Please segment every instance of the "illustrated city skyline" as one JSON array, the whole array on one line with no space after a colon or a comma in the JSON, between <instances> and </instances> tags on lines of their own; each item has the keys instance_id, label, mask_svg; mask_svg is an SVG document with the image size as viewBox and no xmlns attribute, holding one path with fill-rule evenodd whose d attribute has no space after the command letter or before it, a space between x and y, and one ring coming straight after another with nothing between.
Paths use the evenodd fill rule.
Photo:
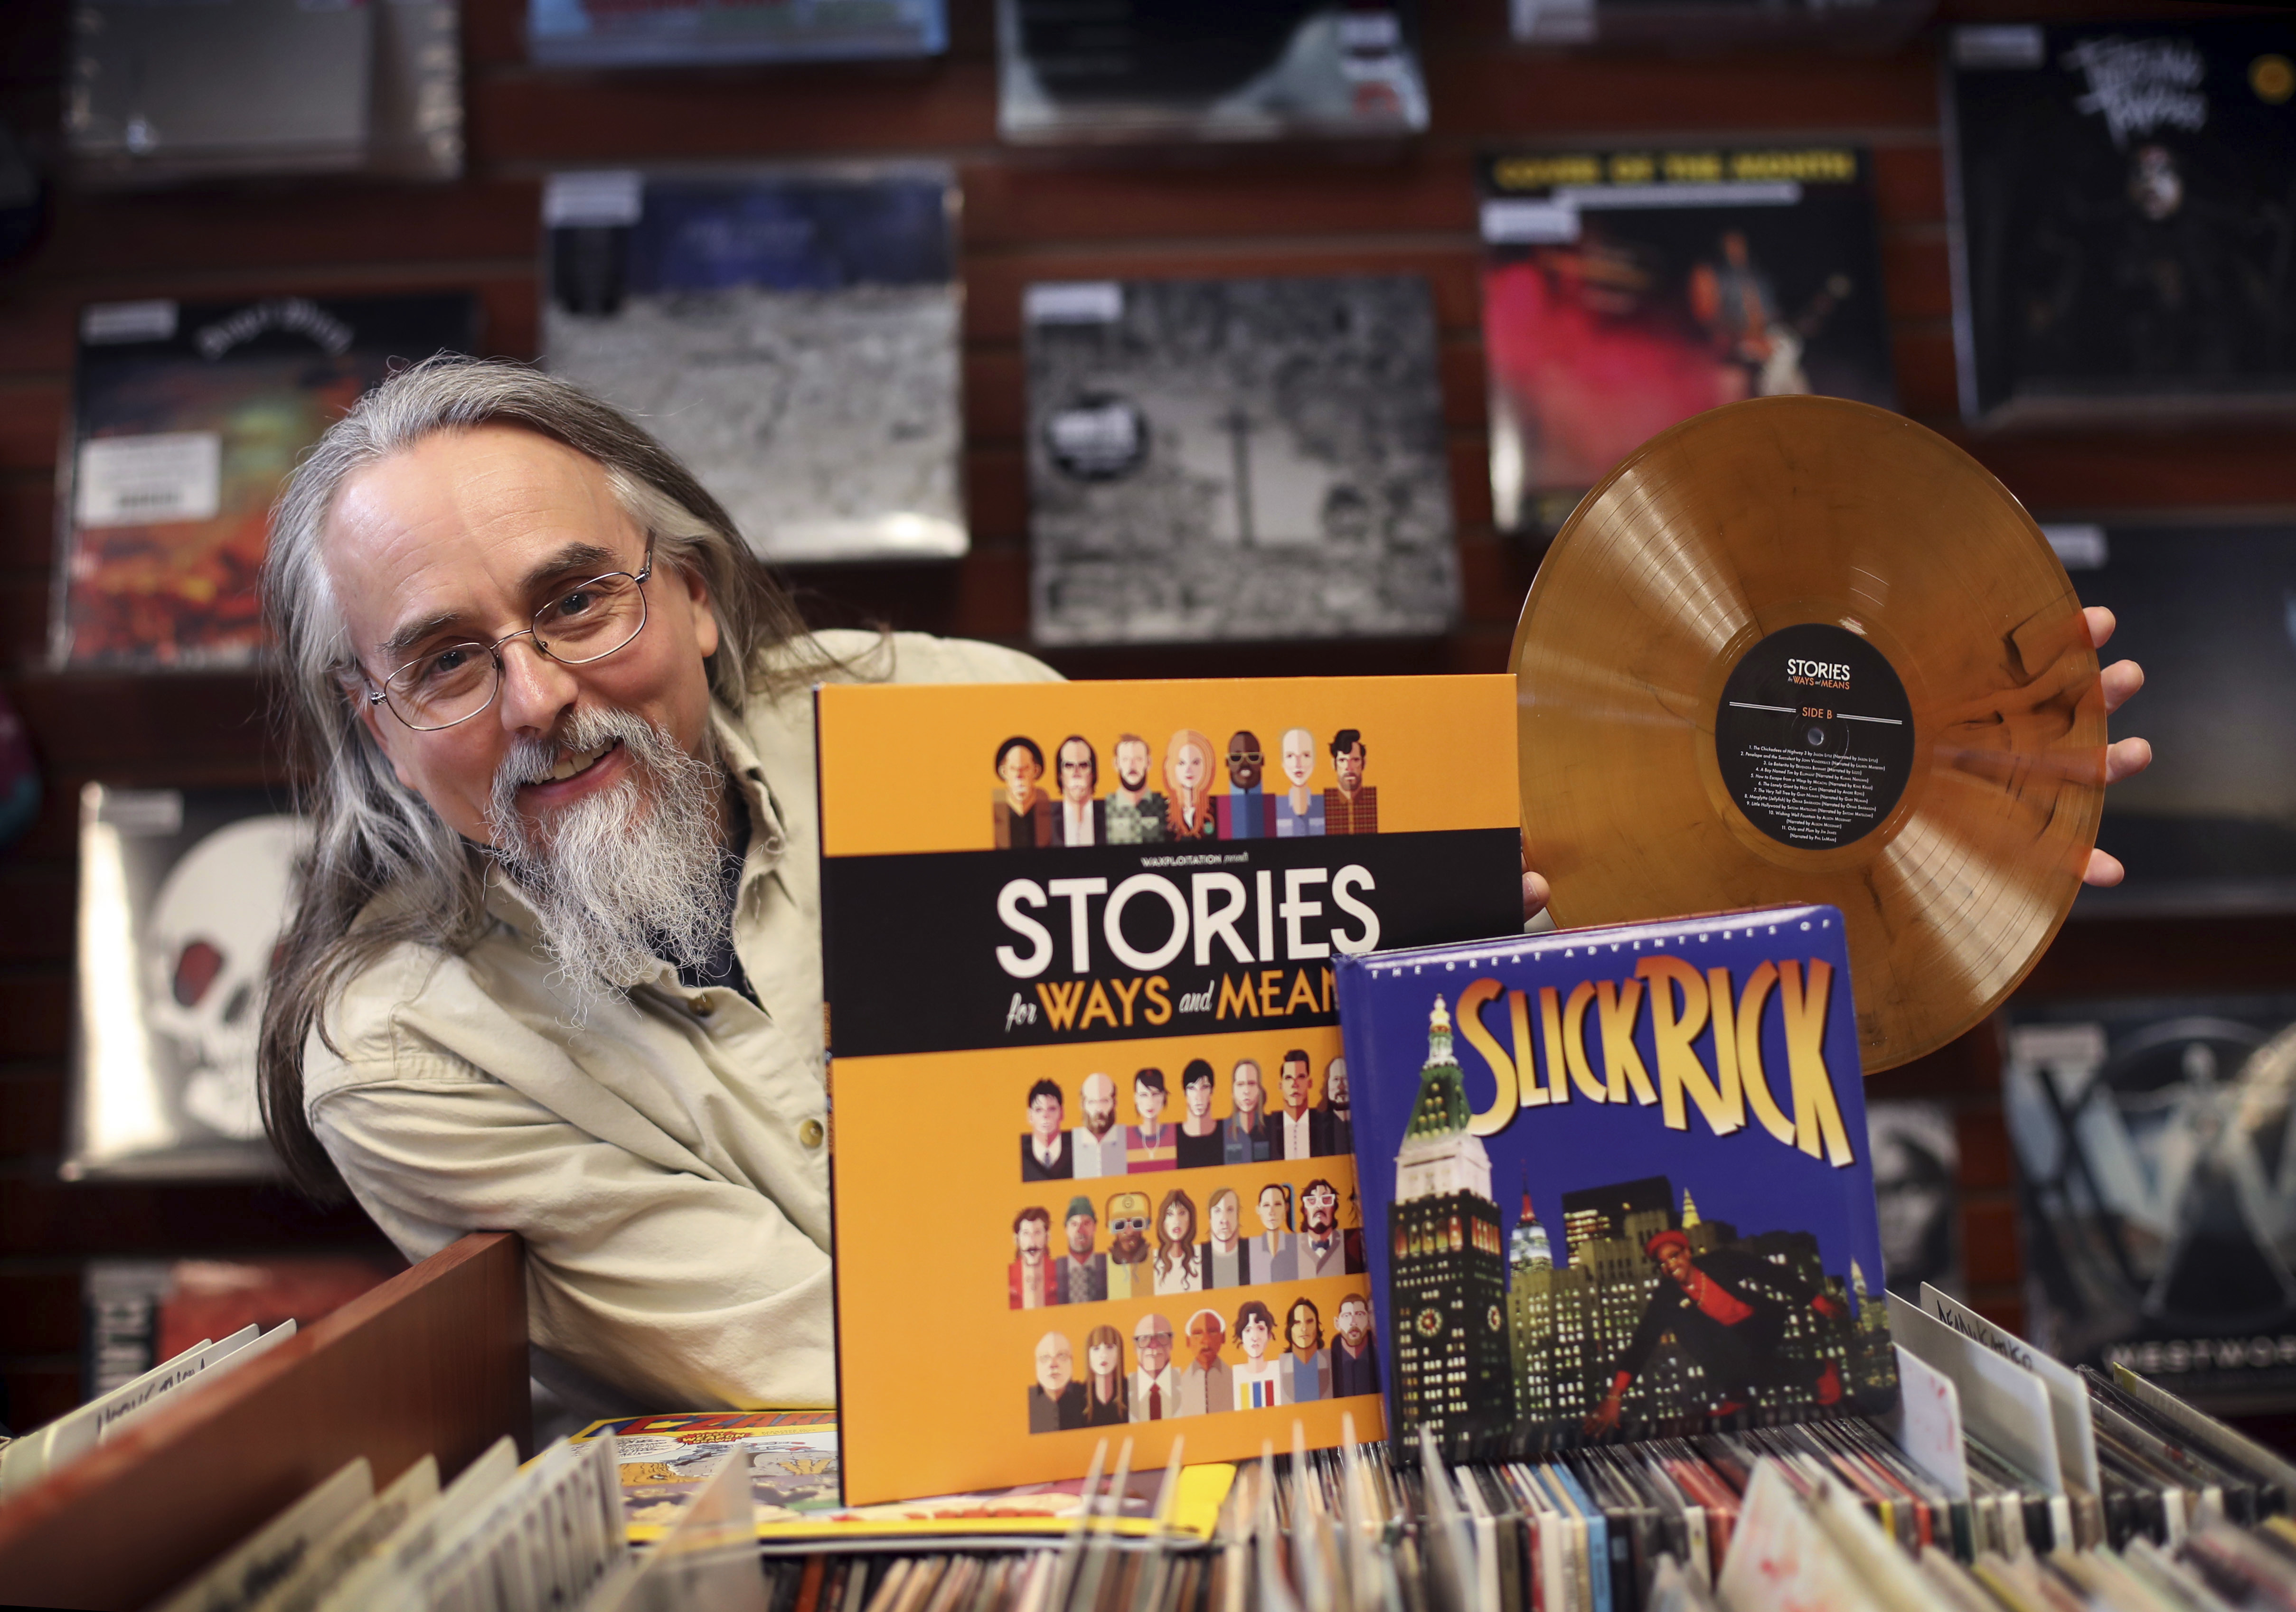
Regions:
<instances>
[{"instance_id":1,"label":"illustrated city skyline","mask_svg":"<svg viewBox=\"0 0 2296 1612\"><path fill-rule=\"evenodd\" d=\"M1742 1239L1733 1223L1702 1215L1688 1189L1677 1194L1667 1175L1648 1175L1563 1193L1561 1254L1533 1207L1527 1169L1514 1226L1506 1227L1454 1050L1448 1011L1439 995L1430 1019L1428 1057L1399 1152L1390 1223L1390 1371L1397 1421L1406 1429L1425 1424L1447 1448L1542 1448L1577 1443L1666 1275L1645 1246L1660 1232L1679 1232L1693 1262L1713 1256L1763 1286L1824 1297L1838 1313L1834 1320L1805 1305L1775 1305L1780 1329L1770 1354L1809 1373L1838 1372L1842 1403L1890 1392L1895 1378L1884 1305L1869 1302L1863 1268L1853 1255L1847 1277L1825 1272L1815 1234L1775 1230ZM1620 1423L1645 1433L1685 1430L1708 1421L1718 1404L1734 1404L1752 1420L1797 1420L1823 1412L1808 1387L1772 1383L1734 1401L1674 1332L1666 1333L1622 1395Z\"/></svg>"}]
</instances>

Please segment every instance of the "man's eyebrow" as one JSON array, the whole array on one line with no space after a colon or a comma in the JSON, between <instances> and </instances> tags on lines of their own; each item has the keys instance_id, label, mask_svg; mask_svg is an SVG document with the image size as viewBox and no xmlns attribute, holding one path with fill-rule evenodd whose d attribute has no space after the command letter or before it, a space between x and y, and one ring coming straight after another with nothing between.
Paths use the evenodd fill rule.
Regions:
<instances>
[{"instance_id":1,"label":"man's eyebrow","mask_svg":"<svg viewBox=\"0 0 2296 1612\"><path fill-rule=\"evenodd\" d=\"M545 585L578 571L586 577L611 572L621 563L621 558L612 550L594 542L578 541L566 544L529 569L520 586L529 596ZM400 627L377 647L388 663L396 665L418 644L464 619L459 610L438 611Z\"/></svg>"}]
</instances>

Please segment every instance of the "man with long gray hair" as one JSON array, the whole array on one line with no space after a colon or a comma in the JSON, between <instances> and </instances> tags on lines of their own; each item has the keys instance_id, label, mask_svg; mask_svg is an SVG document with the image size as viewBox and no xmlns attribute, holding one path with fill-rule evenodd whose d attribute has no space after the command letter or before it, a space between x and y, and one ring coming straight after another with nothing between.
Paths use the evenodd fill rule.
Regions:
<instances>
[{"instance_id":1,"label":"man with long gray hair","mask_svg":"<svg viewBox=\"0 0 2296 1612\"><path fill-rule=\"evenodd\" d=\"M1036 681L1054 674L1017 651L906 634L808 634L714 498L644 430L575 387L514 364L439 358L406 369L361 400L298 467L276 509L263 597L285 669L316 846L265 1005L260 1064L265 1118L278 1151L308 1190L352 1193L410 1258L477 1228L516 1230L526 1240L532 1340L644 1407L830 1404L833 1383L811 684L820 680Z\"/></svg>"}]
</instances>

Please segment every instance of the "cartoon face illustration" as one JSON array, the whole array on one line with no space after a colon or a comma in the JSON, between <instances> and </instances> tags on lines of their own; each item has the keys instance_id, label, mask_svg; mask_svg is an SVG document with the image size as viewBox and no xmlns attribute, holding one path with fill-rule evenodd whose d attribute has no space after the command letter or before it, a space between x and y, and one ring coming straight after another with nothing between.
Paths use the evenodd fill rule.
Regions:
<instances>
[{"instance_id":1,"label":"cartoon face illustration","mask_svg":"<svg viewBox=\"0 0 2296 1612\"><path fill-rule=\"evenodd\" d=\"M1236 1063L1232 1076L1232 1094L1237 1118L1249 1122L1259 1113L1264 1098L1261 1073L1256 1061L1246 1060Z\"/></svg>"},{"instance_id":2,"label":"cartoon face illustration","mask_svg":"<svg viewBox=\"0 0 2296 1612\"><path fill-rule=\"evenodd\" d=\"M1013 1232L1017 1256L1025 1265L1040 1265L1044 1263L1049 1244L1049 1212L1042 1207L1024 1208L1014 1222Z\"/></svg>"},{"instance_id":3,"label":"cartoon face illustration","mask_svg":"<svg viewBox=\"0 0 2296 1612\"><path fill-rule=\"evenodd\" d=\"M1347 728L1339 731L1331 745L1331 753L1337 775L1338 786L1343 794L1353 795L1362 785L1367 761L1367 749L1357 729Z\"/></svg>"},{"instance_id":4,"label":"cartoon face illustration","mask_svg":"<svg viewBox=\"0 0 2296 1612\"><path fill-rule=\"evenodd\" d=\"M1289 1227L1289 1199L1287 1188L1283 1183L1270 1183L1261 1190L1257 1201L1259 1216L1264 1230L1271 1233L1287 1231Z\"/></svg>"},{"instance_id":5,"label":"cartoon face illustration","mask_svg":"<svg viewBox=\"0 0 2296 1612\"><path fill-rule=\"evenodd\" d=\"M1152 1313L1143 1316L1136 1323L1133 1334L1135 1351L1141 1371L1152 1376L1162 1371L1169 1362L1173 1334L1172 1322L1163 1315Z\"/></svg>"},{"instance_id":6,"label":"cartoon face illustration","mask_svg":"<svg viewBox=\"0 0 2296 1612\"><path fill-rule=\"evenodd\" d=\"M1316 765L1316 746L1313 733L1308 729L1296 727L1285 731L1281 741L1281 765L1285 777L1294 788L1306 786L1314 772Z\"/></svg>"},{"instance_id":7,"label":"cartoon face illustration","mask_svg":"<svg viewBox=\"0 0 2296 1612\"><path fill-rule=\"evenodd\" d=\"M1216 1363L1226 1343L1226 1328L1223 1317L1211 1310L1201 1310L1190 1318L1186 1336L1197 1366L1207 1369Z\"/></svg>"},{"instance_id":8,"label":"cartoon face illustration","mask_svg":"<svg viewBox=\"0 0 2296 1612\"><path fill-rule=\"evenodd\" d=\"M1212 1241L1224 1251L1233 1250L1242 1223L1239 1194L1232 1188L1223 1188L1216 1191L1208 1204L1207 1213Z\"/></svg>"},{"instance_id":9,"label":"cartoon face illustration","mask_svg":"<svg viewBox=\"0 0 2296 1612\"><path fill-rule=\"evenodd\" d=\"M1113 1333L1112 1329L1096 1327L1087 1346L1087 1371L1096 1379L1104 1380L1122 1373L1123 1347L1120 1337Z\"/></svg>"},{"instance_id":10,"label":"cartoon face illustration","mask_svg":"<svg viewBox=\"0 0 2296 1612\"><path fill-rule=\"evenodd\" d=\"M1167 1195L1160 1212L1161 1235L1166 1244L1182 1254L1194 1240L1194 1208L1192 1201L1185 1192L1176 1190Z\"/></svg>"},{"instance_id":11,"label":"cartoon face illustration","mask_svg":"<svg viewBox=\"0 0 2296 1612\"><path fill-rule=\"evenodd\" d=\"M1030 1127L1037 1138L1047 1146L1052 1145L1061 1131L1064 1116L1064 1103L1059 1085L1048 1080L1037 1082L1031 1089L1028 1104Z\"/></svg>"},{"instance_id":12,"label":"cartoon face illustration","mask_svg":"<svg viewBox=\"0 0 2296 1612\"><path fill-rule=\"evenodd\" d=\"M1111 1260L1119 1264L1138 1264L1148 1258L1147 1233L1152 1219L1152 1204L1147 1193L1128 1191L1112 1194L1106 1202L1107 1224L1112 1235L1110 1252Z\"/></svg>"},{"instance_id":13,"label":"cartoon face illustration","mask_svg":"<svg viewBox=\"0 0 2296 1612\"><path fill-rule=\"evenodd\" d=\"M1286 1334L1289 1345L1295 1351L1304 1353L1321 1347L1323 1341L1320 1316L1313 1302L1304 1297L1294 1301L1287 1313Z\"/></svg>"},{"instance_id":14,"label":"cartoon face illustration","mask_svg":"<svg viewBox=\"0 0 2296 1612\"><path fill-rule=\"evenodd\" d=\"M1008 802L1014 811L1026 810L1036 785L1043 773L1043 757L1036 744L1024 737L1009 738L998 749L996 772L1004 785Z\"/></svg>"},{"instance_id":15,"label":"cartoon face illustration","mask_svg":"<svg viewBox=\"0 0 2296 1612\"><path fill-rule=\"evenodd\" d=\"M1287 1053L1279 1073L1280 1088L1285 1108L1295 1117L1307 1109L1312 1095L1313 1083L1310 1061L1304 1053Z\"/></svg>"},{"instance_id":16,"label":"cartoon face illustration","mask_svg":"<svg viewBox=\"0 0 2296 1612\"><path fill-rule=\"evenodd\" d=\"M1189 1119L1199 1124L1210 1117L1216 1074L1209 1063L1200 1060L1192 1061L1185 1068L1184 1077L1184 1096ZM1202 1134L1200 1128L1195 1133Z\"/></svg>"},{"instance_id":17,"label":"cartoon face illustration","mask_svg":"<svg viewBox=\"0 0 2296 1612\"><path fill-rule=\"evenodd\" d=\"M1264 1361L1275 1333L1274 1316L1266 1305L1254 1299L1242 1306L1237 1314L1235 1329L1236 1338L1248 1359L1256 1365Z\"/></svg>"},{"instance_id":18,"label":"cartoon face illustration","mask_svg":"<svg viewBox=\"0 0 2296 1612\"><path fill-rule=\"evenodd\" d=\"M1210 757L1192 735L1181 735L1168 754L1167 767L1175 786L1191 797L1204 790L1209 778Z\"/></svg>"},{"instance_id":19,"label":"cartoon face illustration","mask_svg":"<svg viewBox=\"0 0 2296 1612\"><path fill-rule=\"evenodd\" d=\"M1086 1128L1096 1137L1105 1136L1113 1125L1116 1117L1116 1089L1112 1078L1106 1074L1095 1072L1086 1076L1079 1091Z\"/></svg>"},{"instance_id":20,"label":"cartoon face illustration","mask_svg":"<svg viewBox=\"0 0 2296 1612\"><path fill-rule=\"evenodd\" d=\"M1328 1237L1336 1226L1337 1192L1330 1182L1319 1178L1308 1183L1301 1199L1302 1224L1307 1232L1318 1237Z\"/></svg>"},{"instance_id":21,"label":"cartoon face illustration","mask_svg":"<svg viewBox=\"0 0 2296 1612\"><path fill-rule=\"evenodd\" d=\"M1048 1398L1057 1398L1066 1390L1073 1378L1073 1348L1070 1339L1060 1332L1048 1332L1040 1338L1035 1352L1036 1376L1037 1384Z\"/></svg>"},{"instance_id":22,"label":"cartoon face illustration","mask_svg":"<svg viewBox=\"0 0 2296 1612\"><path fill-rule=\"evenodd\" d=\"M1144 739L1128 734L1118 740L1113 754L1119 785L1124 790L1136 796L1146 789L1151 758L1149 747Z\"/></svg>"},{"instance_id":23,"label":"cartoon face illustration","mask_svg":"<svg viewBox=\"0 0 2296 1612\"><path fill-rule=\"evenodd\" d=\"M1264 759L1257 735L1247 730L1240 730L1230 738L1226 761L1232 787L1238 791L1259 788L1264 773Z\"/></svg>"},{"instance_id":24,"label":"cartoon face illustration","mask_svg":"<svg viewBox=\"0 0 2296 1612\"><path fill-rule=\"evenodd\" d=\"M1088 1199L1079 1196L1073 1199L1069 1206L1065 1226L1068 1246L1070 1253L1079 1259L1088 1258L1093 1252L1096 1238L1097 1228L1092 1203Z\"/></svg>"},{"instance_id":25,"label":"cartoon face illustration","mask_svg":"<svg viewBox=\"0 0 2296 1612\"><path fill-rule=\"evenodd\" d=\"M1139 1117L1140 1126L1144 1131L1153 1131L1159 1127L1167 1100L1161 1072L1145 1068L1136 1076L1134 1091L1135 1106Z\"/></svg>"},{"instance_id":26,"label":"cartoon face illustration","mask_svg":"<svg viewBox=\"0 0 2296 1612\"><path fill-rule=\"evenodd\" d=\"M1369 1334L1371 1324L1371 1314L1367 1303L1361 1297L1351 1294L1342 1299L1335 1321L1341 1339L1352 1350L1359 1352Z\"/></svg>"},{"instance_id":27,"label":"cartoon face illustration","mask_svg":"<svg viewBox=\"0 0 2296 1612\"><path fill-rule=\"evenodd\" d=\"M1349 1107L1346 1064L1343 1058L1334 1058L1327 1067L1325 1084L1325 1101L1328 1107L1335 1110L1344 1110Z\"/></svg>"},{"instance_id":28,"label":"cartoon face illustration","mask_svg":"<svg viewBox=\"0 0 2296 1612\"><path fill-rule=\"evenodd\" d=\"M1066 800L1079 805L1089 803L1097 788L1097 759L1092 745L1081 736L1071 736L1062 743L1057 753L1060 790Z\"/></svg>"}]
</instances>

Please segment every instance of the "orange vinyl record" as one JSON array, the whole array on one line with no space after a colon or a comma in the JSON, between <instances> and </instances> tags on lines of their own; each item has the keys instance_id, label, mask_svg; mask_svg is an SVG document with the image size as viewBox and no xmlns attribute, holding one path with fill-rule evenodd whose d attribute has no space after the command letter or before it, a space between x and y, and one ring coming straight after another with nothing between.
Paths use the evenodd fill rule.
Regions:
<instances>
[{"instance_id":1,"label":"orange vinyl record","mask_svg":"<svg viewBox=\"0 0 2296 1612\"><path fill-rule=\"evenodd\" d=\"M1523 824L1529 863L1550 879L1555 921L1572 928L1792 902L1830 902L1846 915L1864 1066L1870 1072L1917 1059L1965 1031L2006 998L2056 932L2075 897L2101 816L2106 724L2095 659L2071 582L2035 522L1991 474L1946 439L1898 415L1841 399L1791 396L1715 409L1658 436L1623 462L1580 504L1549 549L1514 637Z\"/></svg>"}]
</instances>

